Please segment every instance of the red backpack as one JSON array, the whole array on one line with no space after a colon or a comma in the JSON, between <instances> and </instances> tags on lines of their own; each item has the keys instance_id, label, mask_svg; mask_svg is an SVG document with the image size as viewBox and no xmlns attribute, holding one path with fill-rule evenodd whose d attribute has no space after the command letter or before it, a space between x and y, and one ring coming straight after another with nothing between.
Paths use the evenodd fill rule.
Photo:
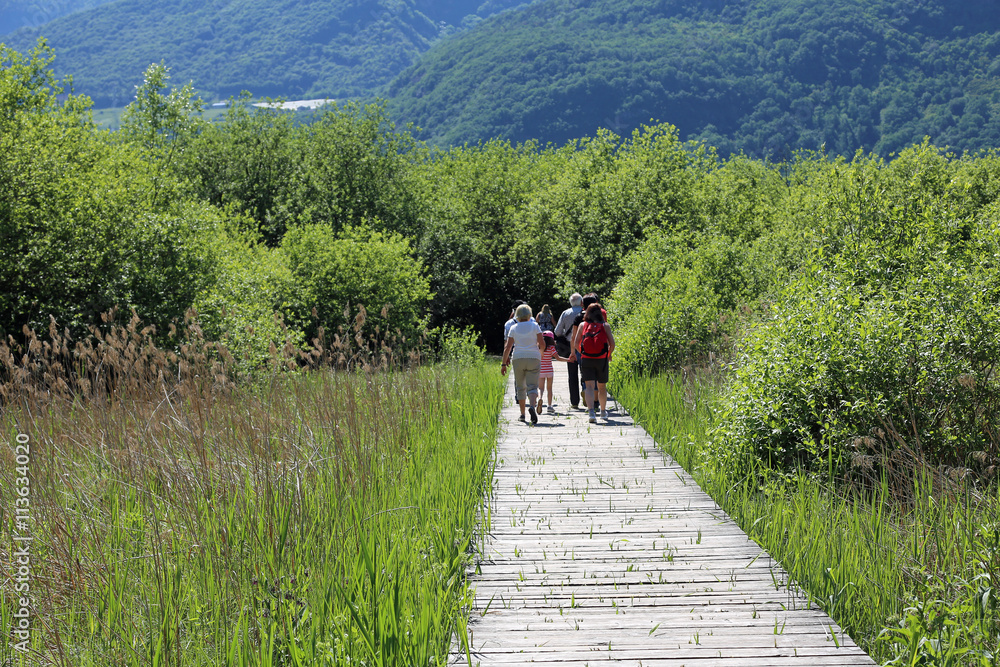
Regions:
<instances>
[{"instance_id":1,"label":"red backpack","mask_svg":"<svg viewBox=\"0 0 1000 667\"><path fill-rule=\"evenodd\" d=\"M581 332L581 341L580 346L582 356L590 358L603 358L607 356L609 345L607 334L605 330L605 324L602 322L590 322L586 321L582 323Z\"/></svg>"}]
</instances>

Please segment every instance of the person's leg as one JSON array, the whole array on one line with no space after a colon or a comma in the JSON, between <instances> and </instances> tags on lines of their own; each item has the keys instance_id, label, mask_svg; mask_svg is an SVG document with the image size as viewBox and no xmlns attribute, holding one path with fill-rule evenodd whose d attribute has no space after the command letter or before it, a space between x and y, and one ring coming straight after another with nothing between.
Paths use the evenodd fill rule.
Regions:
<instances>
[{"instance_id":1,"label":"person's leg","mask_svg":"<svg viewBox=\"0 0 1000 667\"><path fill-rule=\"evenodd\" d=\"M525 359L525 377L526 391L529 402L529 413L533 424L537 422L537 414L534 408L539 395L538 388L538 381L540 370L540 359Z\"/></svg>"},{"instance_id":2,"label":"person's leg","mask_svg":"<svg viewBox=\"0 0 1000 667\"><path fill-rule=\"evenodd\" d=\"M569 392L570 404L574 409L578 407L580 402L580 391L579 368L577 362L567 362L567 367L569 382Z\"/></svg>"},{"instance_id":3,"label":"person's leg","mask_svg":"<svg viewBox=\"0 0 1000 667\"><path fill-rule=\"evenodd\" d=\"M595 400L596 386L596 381L586 380L585 385L584 394L585 404L589 413L590 421L594 422L596 418L596 414L593 405Z\"/></svg>"},{"instance_id":4,"label":"person's leg","mask_svg":"<svg viewBox=\"0 0 1000 667\"><path fill-rule=\"evenodd\" d=\"M520 418L522 422L525 419L526 379L524 359L511 359L511 367L514 374L515 397L518 403L520 410Z\"/></svg>"},{"instance_id":5,"label":"person's leg","mask_svg":"<svg viewBox=\"0 0 1000 667\"><path fill-rule=\"evenodd\" d=\"M607 404L607 384L598 382L597 385L599 403L602 417L606 418L607 414L606 406Z\"/></svg>"},{"instance_id":6,"label":"person's leg","mask_svg":"<svg viewBox=\"0 0 1000 667\"><path fill-rule=\"evenodd\" d=\"M550 410L553 406L553 391L554 377L550 377L546 379L547 391L547 404Z\"/></svg>"}]
</instances>

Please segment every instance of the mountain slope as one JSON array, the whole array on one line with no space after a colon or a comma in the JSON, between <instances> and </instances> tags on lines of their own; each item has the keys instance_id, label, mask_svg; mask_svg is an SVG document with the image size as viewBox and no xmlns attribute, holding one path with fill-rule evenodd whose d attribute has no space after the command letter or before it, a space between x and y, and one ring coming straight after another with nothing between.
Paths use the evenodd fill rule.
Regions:
<instances>
[{"instance_id":1,"label":"mountain slope","mask_svg":"<svg viewBox=\"0 0 1000 667\"><path fill-rule=\"evenodd\" d=\"M174 81L191 81L208 98L232 96L245 89L259 96L314 97L339 97L369 94L407 66L439 38L479 19L475 11L495 12L517 3L512 0L495 0L483 6L476 0L173 0L119 0L115 3L53 21L39 28L22 29L3 40L22 51L31 47L39 36L45 36L57 55L55 66L58 75L73 74L76 91L90 95L98 107L128 103L145 67L162 59L171 68Z\"/></svg>"},{"instance_id":2,"label":"mountain slope","mask_svg":"<svg viewBox=\"0 0 1000 667\"><path fill-rule=\"evenodd\" d=\"M676 124L684 137L705 139L725 152L745 151L758 156L784 157L799 147L851 154L858 148L891 151L928 136L961 150L1000 145L1000 17L995 0L750 0L736 4L715 0L547 0L522 11L503 14L436 46L393 81L388 90L394 117L424 127L423 138L446 145L498 136L517 141L529 139L558 142L592 134L601 126L623 134L652 119Z\"/></svg>"},{"instance_id":3,"label":"mountain slope","mask_svg":"<svg viewBox=\"0 0 1000 667\"><path fill-rule=\"evenodd\" d=\"M60 17L108 3L115 0L0 0L0 36L26 26L38 26Z\"/></svg>"}]
</instances>

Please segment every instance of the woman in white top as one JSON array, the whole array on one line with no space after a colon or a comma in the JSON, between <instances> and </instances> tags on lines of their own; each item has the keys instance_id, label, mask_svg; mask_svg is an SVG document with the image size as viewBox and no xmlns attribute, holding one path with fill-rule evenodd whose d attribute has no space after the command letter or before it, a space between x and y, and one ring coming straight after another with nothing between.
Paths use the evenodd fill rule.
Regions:
<instances>
[{"instance_id":1,"label":"woman in white top","mask_svg":"<svg viewBox=\"0 0 1000 667\"><path fill-rule=\"evenodd\" d=\"M522 303L515 311L516 323L510 327L503 355L501 373L505 375L508 364L514 368L515 395L520 408L520 421L525 421L525 413L526 401L532 424L536 424L538 419L535 404L538 397L538 381L541 363L541 353L545 345L542 332L538 325L531 319L532 313L530 306Z\"/></svg>"}]
</instances>

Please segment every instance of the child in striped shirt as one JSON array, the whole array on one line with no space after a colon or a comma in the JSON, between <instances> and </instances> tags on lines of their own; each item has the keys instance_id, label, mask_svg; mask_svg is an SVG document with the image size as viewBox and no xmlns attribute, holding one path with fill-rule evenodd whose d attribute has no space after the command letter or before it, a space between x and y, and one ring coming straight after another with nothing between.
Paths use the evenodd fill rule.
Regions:
<instances>
[{"instance_id":1,"label":"child in striped shirt","mask_svg":"<svg viewBox=\"0 0 1000 667\"><path fill-rule=\"evenodd\" d=\"M541 412L543 404L542 396L547 386L548 410L549 413L554 413L553 398L553 384L554 370L552 364L553 360L565 362L570 362L569 358L559 356L556 349L554 335L552 331L543 331L543 337L545 344L545 348L541 354L541 363L539 377L539 396L537 406L537 411Z\"/></svg>"}]
</instances>

